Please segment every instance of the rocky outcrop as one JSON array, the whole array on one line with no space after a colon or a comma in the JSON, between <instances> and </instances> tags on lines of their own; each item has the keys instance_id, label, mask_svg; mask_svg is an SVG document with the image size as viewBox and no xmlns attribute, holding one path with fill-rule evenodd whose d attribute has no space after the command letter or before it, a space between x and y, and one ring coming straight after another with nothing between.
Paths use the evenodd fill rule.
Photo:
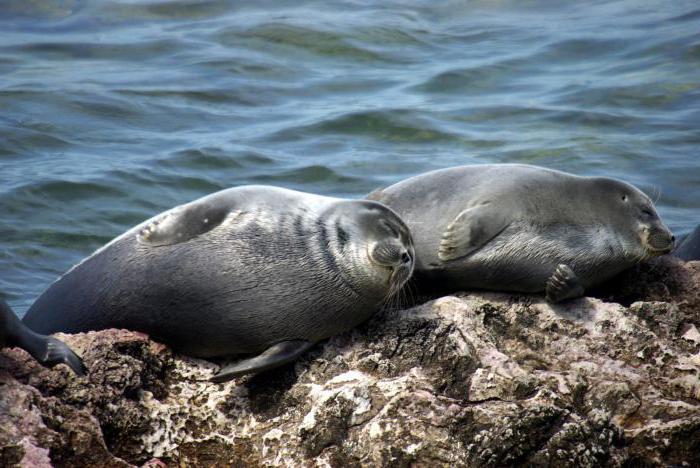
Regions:
<instances>
[{"instance_id":1,"label":"rocky outcrop","mask_svg":"<svg viewBox=\"0 0 700 468\"><path fill-rule=\"evenodd\" d=\"M287 465L326 466L490 466L518 464L564 466L700 465L700 264L663 259L632 270L593 296L551 306L538 297L490 293L459 294L432 300L412 308L385 312L357 329L318 345L296 363L267 373L220 384L207 382L218 366L177 355L143 335L117 330L60 337L82 356L90 371L85 378L74 377L66 368L44 369L18 348L0 352L0 466L129 466Z\"/></svg>"}]
</instances>

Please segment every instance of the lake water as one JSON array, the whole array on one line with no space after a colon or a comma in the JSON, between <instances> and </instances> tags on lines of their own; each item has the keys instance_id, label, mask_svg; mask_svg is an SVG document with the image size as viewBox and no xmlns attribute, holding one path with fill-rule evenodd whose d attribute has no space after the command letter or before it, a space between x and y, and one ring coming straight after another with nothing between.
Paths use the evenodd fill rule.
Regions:
<instances>
[{"instance_id":1,"label":"lake water","mask_svg":"<svg viewBox=\"0 0 700 468\"><path fill-rule=\"evenodd\" d=\"M119 233L162 210L223 188L248 183L273 184L322 194L355 197L423 171L468 163L503 162L531 163L581 174L614 176L632 182L653 196L664 219L676 233L686 232L700 221L700 5L697 1L542 2L515 0L463 1L249 1L99 1L3 0L0 4L0 292L21 315L58 275Z\"/></svg>"}]
</instances>

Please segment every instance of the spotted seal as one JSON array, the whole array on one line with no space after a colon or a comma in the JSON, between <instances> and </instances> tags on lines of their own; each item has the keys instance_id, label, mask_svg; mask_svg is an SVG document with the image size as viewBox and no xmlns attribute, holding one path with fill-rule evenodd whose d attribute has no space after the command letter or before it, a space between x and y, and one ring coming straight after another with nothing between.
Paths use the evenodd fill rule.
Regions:
<instances>
[{"instance_id":1,"label":"spotted seal","mask_svg":"<svg viewBox=\"0 0 700 468\"><path fill-rule=\"evenodd\" d=\"M585 288L605 280L647 257L668 253L674 245L674 237L659 218L651 200L642 192L628 183L606 177L583 177L530 165L492 164L456 167L425 173L372 193L367 198L384 203L398 213L411 228L416 250L415 280L421 289L481 289L535 293L545 291L548 301L555 302L582 295Z\"/></svg>"}]
</instances>

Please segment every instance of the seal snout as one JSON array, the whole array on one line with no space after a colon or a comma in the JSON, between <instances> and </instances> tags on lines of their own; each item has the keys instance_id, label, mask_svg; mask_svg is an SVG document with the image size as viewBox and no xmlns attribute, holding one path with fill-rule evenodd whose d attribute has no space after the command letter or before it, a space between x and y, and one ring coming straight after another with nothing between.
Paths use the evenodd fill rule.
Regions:
<instances>
[{"instance_id":1,"label":"seal snout","mask_svg":"<svg viewBox=\"0 0 700 468\"><path fill-rule=\"evenodd\" d=\"M394 243L382 243L375 246L372 250L371 258L378 264L385 267L394 268L400 268L407 265L410 267L413 261L413 257L407 248L402 245Z\"/></svg>"},{"instance_id":2,"label":"seal snout","mask_svg":"<svg viewBox=\"0 0 700 468\"><path fill-rule=\"evenodd\" d=\"M415 254L411 245L406 245L402 242L395 242L394 240L377 244L371 251L370 258L378 265L387 270L389 274L388 281L393 289L400 288L410 277L413 271Z\"/></svg>"},{"instance_id":3,"label":"seal snout","mask_svg":"<svg viewBox=\"0 0 700 468\"><path fill-rule=\"evenodd\" d=\"M645 227L643 231L643 242L646 249L653 255L661 255L669 253L672 251L675 245L675 236L664 226L653 226L649 227Z\"/></svg>"},{"instance_id":4,"label":"seal snout","mask_svg":"<svg viewBox=\"0 0 700 468\"><path fill-rule=\"evenodd\" d=\"M405 249L404 252L399 256L399 260L397 264L393 265L393 270L389 278L389 283L394 288L400 288L411 276L413 269L414 257Z\"/></svg>"}]
</instances>

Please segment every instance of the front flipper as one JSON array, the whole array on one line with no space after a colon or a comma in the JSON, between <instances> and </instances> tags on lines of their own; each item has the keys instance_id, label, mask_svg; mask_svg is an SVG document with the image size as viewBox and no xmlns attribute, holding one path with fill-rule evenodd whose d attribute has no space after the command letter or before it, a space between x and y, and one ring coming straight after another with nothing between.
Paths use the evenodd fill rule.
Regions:
<instances>
[{"instance_id":1,"label":"front flipper","mask_svg":"<svg viewBox=\"0 0 700 468\"><path fill-rule=\"evenodd\" d=\"M448 226L442 236L438 252L439 260L448 261L466 256L483 246L499 234L508 226L510 222L500 209L489 203L463 210Z\"/></svg>"},{"instance_id":2,"label":"front flipper","mask_svg":"<svg viewBox=\"0 0 700 468\"><path fill-rule=\"evenodd\" d=\"M235 218L240 215L241 211L233 209L230 204L218 199L205 198L179 207L167 212L150 223L140 231L137 237L138 242L148 245L157 246L170 245L186 241L205 233L220 225L226 220Z\"/></svg>"},{"instance_id":3,"label":"front flipper","mask_svg":"<svg viewBox=\"0 0 700 468\"><path fill-rule=\"evenodd\" d=\"M58 364L64 364L71 368L75 374L81 376L85 375L86 369L81 359L63 342L53 337L46 337L46 348L44 352L40 354L31 353L36 360L46 367L52 367Z\"/></svg>"},{"instance_id":4,"label":"front flipper","mask_svg":"<svg viewBox=\"0 0 700 468\"><path fill-rule=\"evenodd\" d=\"M548 302L555 303L568 299L582 296L584 292L584 288L576 274L571 268L564 264L559 264L555 271L546 283L546 298Z\"/></svg>"},{"instance_id":5,"label":"front flipper","mask_svg":"<svg viewBox=\"0 0 700 468\"><path fill-rule=\"evenodd\" d=\"M259 372L277 367L294 360L311 347L312 343L302 340L293 340L281 342L269 348L259 355L251 358L242 360L234 364L223 367L219 372L210 379L213 382L221 383L242 375L255 372Z\"/></svg>"}]
</instances>

